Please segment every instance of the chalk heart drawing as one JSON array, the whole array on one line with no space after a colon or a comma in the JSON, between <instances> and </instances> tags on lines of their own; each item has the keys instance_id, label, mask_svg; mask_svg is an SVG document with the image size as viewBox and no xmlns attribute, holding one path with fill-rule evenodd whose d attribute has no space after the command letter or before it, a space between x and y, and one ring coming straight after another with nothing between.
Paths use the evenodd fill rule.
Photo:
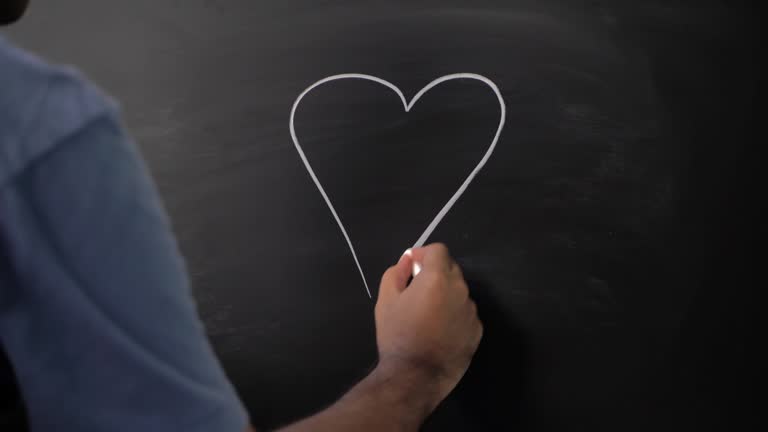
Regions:
<instances>
[{"instance_id":1,"label":"chalk heart drawing","mask_svg":"<svg viewBox=\"0 0 768 432\"><path fill-rule=\"evenodd\" d=\"M413 246L418 247L422 246L443 218L461 196L477 174L483 167L494 151L505 122L506 112L506 106L500 91L493 81L481 75L470 73L459 73L442 76L432 81L424 87L408 102L400 89L393 84L383 79L370 75L354 73L346 73L326 77L307 87L296 99L291 109L289 126L292 139L296 149L308 172L326 203L337 223L346 241L364 284L367 294L372 298L365 276L350 238L328 195L320 183L305 154L296 135L294 121L297 109L304 97L314 89L324 84L339 80L352 79L359 79L371 81L388 87L399 97L403 104L405 112L409 112L416 102L432 88L446 81L466 79L480 81L487 85L495 94L498 100L500 111L499 121L495 135L483 156L458 189L437 214Z\"/></svg>"}]
</instances>

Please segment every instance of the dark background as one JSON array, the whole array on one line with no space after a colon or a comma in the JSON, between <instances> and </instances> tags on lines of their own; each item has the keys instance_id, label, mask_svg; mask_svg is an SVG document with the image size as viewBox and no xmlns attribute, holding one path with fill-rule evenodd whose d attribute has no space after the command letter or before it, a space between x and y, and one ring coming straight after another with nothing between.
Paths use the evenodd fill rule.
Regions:
<instances>
[{"instance_id":1,"label":"dark background","mask_svg":"<svg viewBox=\"0 0 768 432\"><path fill-rule=\"evenodd\" d=\"M754 304L749 246L760 193L751 181L759 162L750 145L754 126L756 13L745 2L507 1L308 1L184 0L115 2L91 0L35 1L22 22L8 31L13 40L58 62L73 64L122 102L127 127L142 148L166 203L188 263L200 312L213 344L258 427L270 428L309 414L329 404L369 370L376 359L372 308L343 238L295 152L287 127L291 103L306 86L328 75L347 72L370 73L395 83L409 98L434 78L457 71L483 74L498 84L508 105L507 123L493 157L429 240L446 242L467 272L487 333L466 379L429 420L423 430L571 430L616 431L732 429L750 418L752 381L747 363ZM323 86L304 99L295 122L302 145L349 231L375 295L379 275L415 240L483 154L495 130L499 110L492 92L480 82L453 81L432 89L407 115L392 92L371 82L347 81Z\"/></svg>"}]
</instances>

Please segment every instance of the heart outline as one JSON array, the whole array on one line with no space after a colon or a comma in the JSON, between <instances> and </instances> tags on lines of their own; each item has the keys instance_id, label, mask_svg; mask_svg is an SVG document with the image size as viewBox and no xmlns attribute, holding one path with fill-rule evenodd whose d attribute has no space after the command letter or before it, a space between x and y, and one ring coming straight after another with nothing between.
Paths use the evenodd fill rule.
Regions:
<instances>
[{"instance_id":1,"label":"heart outline","mask_svg":"<svg viewBox=\"0 0 768 432\"><path fill-rule=\"evenodd\" d=\"M456 73L442 76L432 81L425 86L408 102L400 89L390 82L372 75L356 73L345 73L326 77L317 81L308 87L297 97L290 112L289 127L293 143L304 165L322 196L335 219L346 241L362 279L367 293L372 298L364 273L350 238L340 218L306 157L297 137L294 124L295 114L300 103L305 96L314 89L328 82L345 79L361 79L371 81L388 87L398 95L407 114L418 100L431 89L444 82L459 79L470 79L480 81L489 86L497 97L500 108L500 118L498 127L491 143L481 159L457 190L437 214L413 246L418 247L422 246L455 203L461 196L477 174L483 167L493 152L496 146L505 122L506 112L506 105L499 89L493 81L481 75L472 73Z\"/></svg>"}]
</instances>

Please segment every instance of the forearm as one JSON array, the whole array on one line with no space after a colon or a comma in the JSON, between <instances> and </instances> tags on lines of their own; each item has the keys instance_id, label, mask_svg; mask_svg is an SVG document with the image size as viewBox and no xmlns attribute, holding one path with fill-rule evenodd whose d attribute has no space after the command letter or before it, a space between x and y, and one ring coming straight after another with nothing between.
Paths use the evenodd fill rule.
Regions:
<instances>
[{"instance_id":1,"label":"forearm","mask_svg":"<svg viewBox=\"0 0 768 432\"><path fill-rule=\"evenodd\" d=\"M373 372L354 387L336 403L320 413L282 429L281 432L326 431L364 431L369 432L416 431L424 420L431 412L439 401L431 379L418 369L387 364L380 364Z\"/></svg>"}]
</instances>

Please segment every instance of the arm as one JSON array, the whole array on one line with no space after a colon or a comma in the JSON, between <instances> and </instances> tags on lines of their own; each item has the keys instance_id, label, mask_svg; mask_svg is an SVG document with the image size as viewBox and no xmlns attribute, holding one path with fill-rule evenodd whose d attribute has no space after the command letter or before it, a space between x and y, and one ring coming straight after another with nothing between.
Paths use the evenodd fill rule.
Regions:
<instances>
[{"instance_id":1,"label":"arm","mask_svg":"<svg viewBox=\"0 0 768 432\"><path fill-rule=\"evenodd\" d=\"M282 432L327 431L415 431L440 402L451 392L465 372L482 336L482 325L478 319L474 302L469 298L467 287L458 265L451 259L444 245L437 244L413 250L413 256L403 255L398 263L389 269L382 278L376 310L377 340L380 361L374 371L329 408L309 418L282 429ZM414 259L421 264L424 269L407 285Z\"/></svg>"},{"instance_id":2,"label":"arm","mask_svg":"<svg viewBox=\"0 0 768 432\"><path fill-rule=\"evenodd\" d=\"M431 380L420 371L412 368L401 368L396 365L379 364L373 372L355 386L336 403L320 413L281 430L283 432L320 431L385 431L399 430L408 431L415 430L432 410L436 396L431 384Z\"/></svg>"},{"instance_id":3,"label":"arm","mask_svg":"<svg viewBox=\"0 0 768 432\"><path fill-rule=\"evenodd\" d=\"M121 430L243 430L248 417L211 350L191 299L185 268L157 194L136 150L113 118L105 115L84 125L0 190L0 242L0 280L8 309L0 317L0 339L15 367L33 429ZM482 330L461 273L442 245L416 249L413 256L425 269L408 284L412 262L406 255L383 275L376 312L379 364L373 373L327 410L285 429L289 431L344 431L415 430L461 378L480 339Z\"/></svg>"}]
</instances>

